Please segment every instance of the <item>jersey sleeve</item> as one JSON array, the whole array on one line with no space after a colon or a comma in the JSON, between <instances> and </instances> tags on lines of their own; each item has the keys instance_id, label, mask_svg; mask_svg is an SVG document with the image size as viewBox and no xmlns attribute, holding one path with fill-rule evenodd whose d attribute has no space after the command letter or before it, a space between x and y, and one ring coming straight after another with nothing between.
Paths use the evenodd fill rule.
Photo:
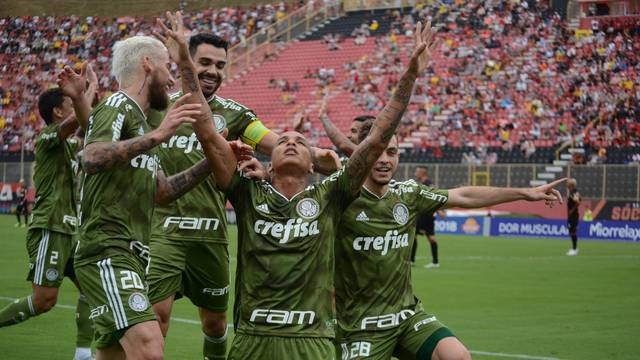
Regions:
<instances>
[{"instance_id":1,"label":"jersey sleeve","mask_svg":"<svg viewBox=\"0 0 640 360\"><path fill-rule=\"evenodd\" d=\"M104 106L96 110L90 117L88 129L85 139L85 146L91 143L98 142L116 142L121 140L123 131L126 127L126 115L118 108Z\"/></svg>"},{"instance_id":2,"label":"jersey sleeve","mask_svg":"<svg viewBox=\"0 0 640 360\"><path fill-rule=\"evenodd\" d=\"M261 141L271 130L266 127L251 110L247 110L243 112L241 118L243 123L246 123L244 130L240 136L241 140L246 144L250 145L254 150Z\"/></svg>"},{"instance_id":3,"label":"jersey sleeve","mask_svg":"<svg viewBox=\"0 0 640 360\"><path fill-rule=\"evenodd\" d=\"M448 200L448 190L444 190L438 189L424 185L418 185L418 194L416 198L415 206L419 213L432 213L436 211L446 204Z\"/></svg>"},{"instance_id":4,"label":"jersey sleeve","mask_svg":"<svg viewBox=\"0 0 640 360\"><path fill-rule=\"evenodd\" d=\"M44 128L41 133L36 142L36 151L46 151L50 149L55 147L61 143L59 136L58 137L59 124L52 125L54 126Z\"/></svg>"},{"instance_id":5,"label":"jersey sleeve","mask_svg":"<svg viewBox=\"0 0 640 360\"><path fill-rule=\"evenodd\" d=\"M225 192L227 197L234 207L238 206L241 199L249 197L249 189L251 180L245 177L238 171L236 171L231 179L228 187Z\"/></svg>"},{"instance_id":6,"label":"jersey sleeve","mask_svg":"<svg viewBox=\"0 0 640 360\"><path fill-rule=\"evenodd\" d=\"M334 173L323 180L321 184L332 198L339 203L340 208L345 209L358 197L358 194L352 194L351 189L351 179L345 170L347 166L343 166L342 169Z\"/></svg>"}]
</instances>

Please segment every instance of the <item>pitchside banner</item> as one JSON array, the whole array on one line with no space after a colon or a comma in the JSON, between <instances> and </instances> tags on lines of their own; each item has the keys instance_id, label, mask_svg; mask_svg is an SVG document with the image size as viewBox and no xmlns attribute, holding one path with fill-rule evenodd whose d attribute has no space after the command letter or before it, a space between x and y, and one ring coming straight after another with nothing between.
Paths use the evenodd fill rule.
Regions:
<instances>
[{"instance_id":1,"label":"pitchside banner","mask_svg":"<svg viewBox=\"0 0 640 360\"><path fill-rule=\"evenodd\" d=\"M493 218L491 224L490 235L495 236L523 236L542 237L569 238L568 228L566 221L559 220L522 218ZM587 238L603 240L628 241L640 241L640 222L604 221L580 221L578 229L578 238Z\"/></svg>"},{"instance_id":2,"label":"pitchside banner","mask_svg":"<svg viewBox=\"0 0 640 360\"><path fill-rule=\"evenodd\" d=\"M435 222L435 234L447 234L470 235L483 235L484 225L483 217L476 217L472 216L470 217L447 217L443 219L437 218Z\"/></svg>"}]
</instances>

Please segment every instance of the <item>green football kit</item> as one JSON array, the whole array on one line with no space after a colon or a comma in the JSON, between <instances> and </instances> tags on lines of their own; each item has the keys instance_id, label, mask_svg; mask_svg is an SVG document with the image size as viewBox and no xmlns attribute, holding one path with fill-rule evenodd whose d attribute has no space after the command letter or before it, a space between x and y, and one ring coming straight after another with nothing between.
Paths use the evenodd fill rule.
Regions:
<instances>
[{"instance_id":1,"label":"green football kit","mask_svg":"<svg viewBox=\"0 0 640 360\"><path fill-rule=\"evenodd\" d=\"M415 239L416 220L419 214L436 211L448 201L448 192L428 187L410 180L402 182L391 181L386 195L379 197L363 187L359 198L352 203L344 213L337 232L335 277L337 318L336 343L337 357L341 359L389 359L394 356L400 359L431 359L432 352L440 339L453 335L435 316L425 313L420 302L414 295L412 287L410 258L412 243Z\"/></svg>"},{"instance_id":2,"label":"green football kit","mask_svg":"<svg viewBox=\"0 0 640 360\"><path fill-rule=\"evenodd\" d=\"M155 208L150 246L152 256L148 276L150 302L154 304L174 294L178 298L183 295L189 298L193 304L213 312L225 312L227 308L229 288L229 263L226 212L227 197L218 187L211 176L180 198L168 205ZM217 131L222 132L228 128L227 140L239 139L255 147L268 132L252 111L234 101L215 96L208 101ZM189 168L206 157L191 125L183 123L172 137L157 148L166 175L170 176ZM153 127L158 127L165 116L165 112L150 112L148 123ZM173 102L183 94L177 93L170 96Z\"/></svg>"},{"instance_id":3,"label":"green football kit","mask_svg":"<svg viewBox=\"0 0 640 360\"><path fill-rule=\"evenodd\" d=\"M304 359L333 359L336 353L331 349L334 336L334 245L337 225L343 212L355 198L350 189L350 178L342 169L319 183L311 185L289 199L278 192L269 182L249 180L235 173L227 193L238 215L238 263L236 275L234 318L236 333L229 355L231 359L270 358L293 358L291 354L304 353Z\"/></svg>"},{"instance_id":4,"label":"green football kit","mask_svg":"<svg viewBox=\"0 0 640 360\"><path fill-rule=\"evenodd\" d=\"M75 269L78 279L91 307L91 317L94 321L98 335L96 346L102 348L110 346L119 340L128 328L138 323L155 319L148 300L145 271L149 257L148 244L157 183L157 173L159 169L159 159L154 148L108 170L92 174L86 174L82 186L79 219L79 242L75 257ZM85 146L95 142L117 142L143 135L151 130L139 105L124 92L119 91L106 98L92 111L85 139Z\"/></svg>"},{"instance_id":5,"label":"green football kit","mask_svg":"<svg viewBox=\"0 0 640 360\"><path fill-rule=\"evenodd\" d=\"M45 127L36 139L35 154L34 182L36 189L35 205L32 214L32 219L27 236L27 248L30 260L30 269L27 279L36 285L59 288L65 275L73 277L73 258L74 242L72 238L76 228L76 218L75 195L73 186L75 173L73 167L75 160L75 153L78 146L76 139L60 139L58 135L59 124L52 124Z\"/></svg>"}]
</instances>

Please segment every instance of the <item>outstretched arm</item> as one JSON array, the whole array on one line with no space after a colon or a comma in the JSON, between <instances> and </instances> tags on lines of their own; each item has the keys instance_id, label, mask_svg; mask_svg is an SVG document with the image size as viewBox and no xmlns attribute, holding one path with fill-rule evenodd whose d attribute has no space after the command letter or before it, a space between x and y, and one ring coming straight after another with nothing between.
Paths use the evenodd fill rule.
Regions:
<instances>
[{"instance_id":1,"label":"outstretched arm","mask_svg":"<svg viewBox=\"0 0 640 360\"><path fill-rule=\"evenodd\" d=\"M222 189L227 189L236 169L237 160L231 147L224 137L215 130L212 121L212 113L202 92L196 74L195 66L192 61L184 34L184 27L181 12L176 12L175 16L167 12L166 17L171 26L170 30L159 18L157 22L163 33L154 33L154 35L164 43L168 50L171 57L178 65L181 77L183 92L190 92L189 103L199 105L200 113L193 124L194 129L213 171L217 185Z\"/></svg>"},{"instance_id":2,"label":"outstretched arm","mask_svg":"<svg viewBox=\"0 0 640 360\"><path fill-rule=\"evenodd\" d=\"M556 202L562 203L562 197L560 192L554 188L568 179L562 178L551 183L533 188L508 188L492 187L472 186L462 187L449 190L448 202L442 208L450 208L454 207L467 208L477 208L490 206L519 200L534 201L544 200L548 205L552 206Z\"/></svg>"},{"instance_id":3,"label":"outstretched arm","mask_svg":"<svg viewBox=\"0 0 640 360\"><path fill-rule=\"evenodd\" d=\"M415 48L408 67L399 82L399 86L380 114L376 118L369 134L357 147L347 164L347 171L351 180L351 190L353 194L357 194L375 162L388 145L398 126L411 97L416 78L424 71L431 56L431 52L436 46L434 35L436 31L428 24L422 31L422 24L418 22L415 34Z\"/></svg>"}]
</instances>

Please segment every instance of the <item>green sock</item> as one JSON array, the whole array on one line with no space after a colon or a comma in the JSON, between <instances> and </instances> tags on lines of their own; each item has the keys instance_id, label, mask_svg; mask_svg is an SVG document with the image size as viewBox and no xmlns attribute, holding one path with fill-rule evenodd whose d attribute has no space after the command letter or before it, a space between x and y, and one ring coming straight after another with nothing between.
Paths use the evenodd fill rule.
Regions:
<instances>
[{"instance_id":1,"label":"green sock","mask_svg":"<svg viewBox=\"0 0 640 360\"><path fill-rule=\"evenodd\" d=\"M16 300L1 310L0 311L0 327L10 326L24 321L33 316L37 315L35 308L32 303L31 296Z\"/></svg>"},{"instance_id":2,"label":"green sock","mask_svg":"<svg viewBox=\"0 0 640 360\"><path fill-rule=\"evenodd\" d=\"M82 294L80 294L77 304L76 311L76 318L77 332L76 347L81 348L90 348L94 337L94 327L93 320L89 318L90 314L90 308L85 296Z\"/></svg>"},{"instance_id":3,"label":"green sock","mask_svg":"<svg viewBox=\"0 0 640 360\"><path fill-rule=\"evenodd\" d=\"M204 333L203 351L204 359L207 360L222 359L226 359L226 353L227 337L228 327L227 327L223 336L218 338L211 337L205 334Z\"/></svg>"}]
</instances>

